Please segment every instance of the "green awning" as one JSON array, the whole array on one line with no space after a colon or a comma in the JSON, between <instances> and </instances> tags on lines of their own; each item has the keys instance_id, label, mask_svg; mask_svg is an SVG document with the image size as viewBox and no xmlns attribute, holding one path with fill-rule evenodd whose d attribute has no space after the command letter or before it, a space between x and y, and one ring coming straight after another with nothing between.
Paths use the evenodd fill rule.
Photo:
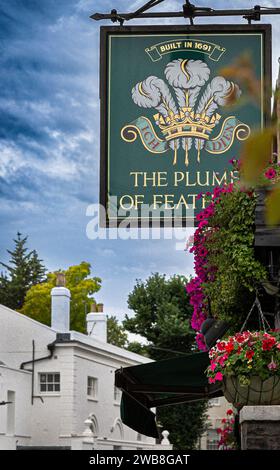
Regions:
<instances>
[{"instance_id":1,"label":"green awning","mask_svg":"<svg viewBox=\"0 0 280 470\"><path fill-rule=\"evenodd\" d=\"M209 385L205 372L209 364L209 360L208 353L195 353L182 356L178 358L159 361L141 365L119 369L115 373L115 385L123 390L121 405L121 416L123 423L127 425L136 431L147 436L158 437L155 415L150 409L155 407L181 403L185 403L222 396L221 385Z\"/></svg>"}]
</instances>

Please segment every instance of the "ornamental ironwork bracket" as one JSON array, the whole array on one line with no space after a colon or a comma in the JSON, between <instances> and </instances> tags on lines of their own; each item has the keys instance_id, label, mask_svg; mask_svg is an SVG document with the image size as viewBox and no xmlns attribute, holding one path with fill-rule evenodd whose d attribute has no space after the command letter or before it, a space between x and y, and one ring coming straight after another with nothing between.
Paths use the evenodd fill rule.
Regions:
<instances>
[{"instance_id":1,"label":"ornamental ironwork bracket","mask_svg":"<svg viewBox=\"0 0 280 470\"><path fill-rule=\"evenodd\" d=\"M262 6L257 5L250 9L214 9L210 7L197 7L188 0L186 0L182 7L182 11L176 12L150 12L149 10L166 0L150 0L137 10L135 12L127 13L118 13L116 9L111 10L111 12L107 14L99 13L95 13L89 17L95 21L106 20L110 20L114 23L119 23L120 27L127 21L140 18L141 19L174 18L184 18L189 19L191 25L194 25L194 18L201 17L211 17L213 18L218 17L239 16L243 17L250 25L254 21L260 21L263 15L280 15L280 8L260 7Z\"/></svg>"}]
</instances>

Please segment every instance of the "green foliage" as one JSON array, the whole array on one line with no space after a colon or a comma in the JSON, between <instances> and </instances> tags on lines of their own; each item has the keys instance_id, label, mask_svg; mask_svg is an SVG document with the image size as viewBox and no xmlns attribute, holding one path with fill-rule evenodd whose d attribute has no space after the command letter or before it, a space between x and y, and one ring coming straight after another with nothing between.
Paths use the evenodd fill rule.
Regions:
<instances>
[{"instance_id":1,"label":"green foliage","mask_svg":"<svg viewBox=\"0 0 280 470\"><path fill-rule=\"evenodd\" d=\"M151 357L149 355L149 351L147 346L140 343L136 341L131 341L133 342L129 342L126 348L128 350L131 352L147 357Z\"/></svg>"},{"instance_id":2,"label":"green foliage","mask_svg":"<svg viewBox=\"0 0 280 470\"><path fill-rule=\"evenodd\" d=\"M17 233L17 238L13 240L15 244L14 250L7 250L10 256L9 264L6 264L0 261L0 264L5 268L6 272L0 274L0 303L6 306L16 310L22 307L26 293L30 287L38 284L44 280L46 270L38 256L37 252L34 250L30 251L26 246L28 237L22 238L20 233Z\"/></svg>"},{"instance_id":3,"label":"green foliage","mask_svg":"<svg viewBox=\"0 0 280 470\"><path fill-rule=\"evenodd\" d=\"M172 350L175 344L175 351L189 351L193 343L194 334L190 327L189 320L191 314L191 310L185 289L187 279L182 276L174 276L168 279L163 275L156 273L149 277L145 282L138 280L132 292L128 298L128 306L137 314L129 319L127 314L123 323L125 328L132 333L138 334L146 338L151 346L155 346ZM153 350L150 354L153 359L163 358L165 352ZM170 357L170 351L165 356Z\"/></svg>"},{"instance_id":4,"label":"green foliage","mask_svg":"<svg viewBox=\"0 0 280 470\"><path fill-rule=\"evenodd\" d=\"M123 324L126 329L132 333L139 334L148 340L149 344L142 347L139 352L143 355L143 351L153 359L158 360L176 357L182 353L187 353L194 350L194 333L190 326L192 311L185 288L188 279L182 276L174 276L168 279L164 276L157 273L150 276L145 282L138 280L133 290L128 297L128 307L135 311L135 316L131 318L126 317ZM190 449L194 448L205 427L205 413L207 406L207 402L202 401L196 403L168 406L156 409L158 420L164 429L168 429L170 433L170 440L173 444L175 449Z\"/></svg>"},{"instance_id":5,"label":"green foliage","mask_svg":"<svg viewBox=\"0 0 280 470\"><path fill-rule=\"evenodd\" d=\"M114 316L110 316L107 320L107 340L110 344L123 348L125 348L128 339L127 334L125 330L122 325L120 325L116 317Z\"/></svg>"},{"instance_id":6,"label":"green foliage","mask_svg":"<svg viewBox=\"0 0 280 470\"><path fill-rule=\"evenodd\" d=\"M259 282L267 278L266 268L254 257L254 219L256 200L255 196L241 191L221 194L220 203L216 205L215 213L211 219L212 233L207 239L205 245L209 252L208 257L209 264L217 267L214 281L203 284L203 290L210 300L213 317L229 322L234 327L238 329L242 323L253 301L255 290Z\"/></svg>"},{"instance_id":7,"label":"green foliage","mask_svg":"<svg viewBox=\"0 0 280 470\"><path fill-rule=\"evenodd\" d=\"M84 333L86 330L85 320L86 314L90 309L90 304L95 301L92 296L101 288L101 279L97 277L90 277L91 268L90 264L86 262L82 262L81 264L70 267L62 272L65 274L67 288L71 291L70 329ZM23 307L20 311L27 316L47 325L51 324L51 290L56 284L56 273L48 273L46 282L31 287L27 293Z\"/></svg>"},{"instance_id":8,"label":"green foliage","mask_svg":"<svg viewBox=\"0 0 280 470\"><path fill-rule=\"evenodd\" d=\"M161 407L157 409L157 420L163 427L165 429L169 430L170 434L169 438L173 446L174 450L192 450L196 448L200 437L206 429L206 422L207 418L206 411L206 404L203 400L198 402L186 404L181 404L170 406Z\"/></svg>"}]
</instances>

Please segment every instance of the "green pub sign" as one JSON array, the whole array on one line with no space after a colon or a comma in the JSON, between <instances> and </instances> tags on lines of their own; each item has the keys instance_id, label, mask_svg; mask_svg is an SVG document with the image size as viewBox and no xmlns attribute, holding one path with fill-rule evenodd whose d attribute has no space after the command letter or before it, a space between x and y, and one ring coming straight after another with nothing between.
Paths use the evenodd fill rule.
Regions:
<instances>
[{"instance_id":1,"label":"green pub sign","mask_svg":"<svg viewBox=\"0 0 280 470\"><path fill-rule=\"evenodd\" d=\"M231 183L237 176L230 161L238 158L242 142L248 138L251 132L265 125L266 113L269 108L271 67L270 62L270 26L233 26L218 25L185 27L178 26L160 27L101 27L101 169L100 188L101 204L104 208L100 222L102 226L144 226L168 223L178 226L193 225L195 213L205 204L204 195L216 186ZM254 82L255 93L250 92Z\"/></svg>"}]
</instances>

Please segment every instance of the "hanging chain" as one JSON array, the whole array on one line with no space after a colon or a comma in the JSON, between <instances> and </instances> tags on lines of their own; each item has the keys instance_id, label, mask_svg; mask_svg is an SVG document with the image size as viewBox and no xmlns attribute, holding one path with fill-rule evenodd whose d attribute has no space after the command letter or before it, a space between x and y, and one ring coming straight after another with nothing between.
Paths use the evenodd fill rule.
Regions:
<instances>
[{"instance_id":1,"label":"hanging chain","mask_svg":"<svg viewBox=\"0 0 280 470\"><path fill-rule=\"evenodd\" d=\"M259 323L262 327L265 332L267 331L266 328L266 324L270 330L270 326L268 322L265 317L263 312L261 306L258 296L256 294L256 297L252 306L241 328L240 333L242 333L255 307L257 308L259 315Z\"/></svg>"}]
</instances>

